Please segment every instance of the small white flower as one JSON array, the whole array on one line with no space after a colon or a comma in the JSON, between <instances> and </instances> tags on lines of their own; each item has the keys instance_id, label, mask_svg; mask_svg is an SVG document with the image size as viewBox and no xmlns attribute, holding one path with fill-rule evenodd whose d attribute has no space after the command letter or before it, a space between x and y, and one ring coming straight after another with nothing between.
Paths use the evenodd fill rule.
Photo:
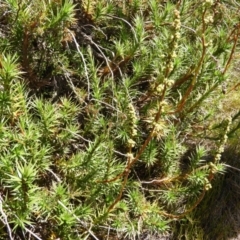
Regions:
<instances>
[{"instance_id":1,"label":"small white flower","mask_svg":"<svg viewBox=\"0 0 240 240\"><path fill-rule=\"evenodd\" d=\"M168 80L167 85L169 87L173 86L174 82L174 80Z\"/></svg>"},{"instance_id":2,"label":"small white flower","mask_svg":"<svg viewBox=\"0 0 240 240\"><path fill-rule=\"evenodd\" d=\"M129 147L133 147L137 144L136 143L133 139L129 139L128 142Z\"/></svg>"},{"instance_id":3,"label":"small white flower","mask_svg":"<svg viewBox=\"0 0 240 240\"><path fill-rule=\"evenodd\" d=\"M173 45L173 48L176 49L178 48L178 45L176 41Z\"/></svg>"},{"instance_id":4,"label":"small white flower","mask_svg":"<svg viewBox=\"0 0 240 240\"><path fill-rule=\"evenodd\" d=\"M134 159L134 157L132 153L127 153L127 158L131 159L130 160Z\"/></svg>"},{"instance_id":5,"label":"small white flower","mask_svg":"<svg viewBox=\"0 0 240 240\"><path fill-rule=\"evenodd\" d=\"M174 11L174 15L179 18L180 14L179 10L175 9Z\"/></svg>"},{"instance_id":6,"label":"small white flower","mask_svg":"<svg viewBox=\"0 0 240 240\"><path fill-rule=\"evenodd\" d=\"M171 55L173 57L171 58L176 58L177 56L176 52L174 50Z\"/></svg>"},{"instance_id":7,"label":"small white flower","mask_svg":"<svg viewBox=\"0 0 240 240\"><path fill-rule=\"evenodd\" d=\"M164 85L163 84L159 84L156 90L157 90L158 93L162 93L162 92L164 89Z\"/></svg>"},{"instance_id":8,"label":"small white flower","mask_svg":"<svg viewBox=\"0 0 240 240\"><path fill-rule=\"evenodd\" d=\"M205 0L205 3L211 5L213 4L213 0Z\"/></svg>"},{"instance_id":9,"label":"small white flower","mask_svg":"<svg viewBox=\"0 0 240 240\"><path fill-rule=\"evenodd\" d=\"M134 128L132 131L132 135L133 137L137 135L137 130Z\"/></svg>"},{"instance_id":10,"label":"small white flower","mask_svg":"<svg viewBox=\"0 0 240 240\"><path fill-rule=\"evenodd\" d=\"M216 162L220 161L221 157L221 154L219 152L217 155L216 153L215 160Z\"/></svg>"},{"instance_id":11,"label":"small white flower","mask_svg":"<svg viewBox=\"0 0 240 240\"><path fill-rule=\"evenodd\" d=\"M230 115L227 119L227 120L229 123L230 125L232 121L232 117Z\"/></svg>"},{"instance_id":12,"label":"small white flower","mask_svg":"<svg viewBox=\"0 0 240 240\"><path fill-rule=\"evenodd\" d=\"M182 36L181 35L180 32L176 32L175 34L175 38L178 39Z\"/></svg>"},{"instance_id":13,"label":"small white flower","mask_svg":"<svg viewBox=\"0 0 240 240\"><path fill-rule=\"evenodd\" d=\"M164 106L168 105L167 101L165 100L164 100L160 102L160 106Z\"/></svg>"},{"instance_id":14,"label":"small white flower","mask_svg":"<svg viewBox=\"0 0 240 240\"><path fill-rule=\"evenodd\" d=\"M204 21L206 24L214 22L213 21L213 15L212 17L211 15L206 17L205 16Z\"/></svg>"},{"instance_id":15,"label":"small white flower","mask_svg":"<svg viewBox=\"0 0 240 240\"><path fill-rule=\"evenodd\" d=\"M224 149L223 145L222 147L221 145L218 150L219 153L223 153Z\"/></svg>"},{"instance_id":16,"label":"small white flower","mask_svg":"<svg viewBox=\"0 0 240 240\"><path fill-rule=\"evenodd\" d=\"M172 62L170 62L168 66L168 68L170 73L173 69L173 67L174 67Z\"/></svg>"},{"instance_id":17,"label":"small white flower","mask_svg":"<svg viewBox=\"0 0 240 240\"><path fill-rule=\"evenodd\" d=\"M181 23L180 19L175 19L174 22L174 28L177 30L181 28Z\"/></svg>"}]
</instances>

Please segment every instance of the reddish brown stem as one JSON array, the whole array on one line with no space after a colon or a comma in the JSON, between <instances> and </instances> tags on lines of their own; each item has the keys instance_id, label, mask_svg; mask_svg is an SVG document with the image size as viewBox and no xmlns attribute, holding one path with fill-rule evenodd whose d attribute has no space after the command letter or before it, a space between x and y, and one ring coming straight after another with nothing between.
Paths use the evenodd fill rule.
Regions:
<instances>
[{"instance_id":1,"label":"reddish brown stem","mask_svg":"<svg viewBox=\"0 0 240 240\"><path fill-rule=\"evenodd\" d=\"M187 90L182 99L179 103L177 107L176 112L181 112L184 107L187 100L195 85L200 71L202 67L206 53L206 44L204 34L206 30L206 27L205 20L204 20L207 9L205 9L202 15L202 34L201 38L202 44L202 53L201 58L197 67L195 70L194 76L192 81L190 84L190 85Z\"/></svg>"},{"instance_id":2,"label":"reddish brown stem","mask_svg":"<svg viewBox=\"0 0 240 240\"><path fill-rule=\"evenodd\" d=\"M235 52L238 40L239 33L237 33L234 37L234 42L230 55L226 64L223 71L223 75L226 73L228 69L233 58L233 56Z\"/></svg>"}]
</instances>

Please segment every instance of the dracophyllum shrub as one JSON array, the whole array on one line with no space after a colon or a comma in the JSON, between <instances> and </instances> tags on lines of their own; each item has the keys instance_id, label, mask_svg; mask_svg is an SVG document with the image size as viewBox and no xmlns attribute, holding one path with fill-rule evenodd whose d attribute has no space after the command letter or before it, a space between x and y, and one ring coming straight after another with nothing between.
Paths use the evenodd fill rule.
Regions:
<instances>
[{"instance_id":1,"label":"dracophyllum shrub","mask_svg":"<svg viewBox=\"0 0 240 240\"><path fill-rule=\"evenodd\" d=\"M8 236L18 236L20 230L27 236L34 234L44 239L50 238L71 239L93 237L108 238L110 234L131 239L145 232L152 234L165 234L170 231L169 223L185 216L192 212L202 200L216 174L224 172L221 155L229 137L234 135L239 127L239 113L233 116L227 116L220 122L214 125L212 116L218 110L210 103L222 97L222 86L228 82L231 64L238 49L239 23L237 16L238 3L231 1L163 1L90 1L50 1L34 2L5 0L0 10L10 25L6 28L1 27L4 38L0 40L0 50L7 52L0 60L0 71L1 155L1 184L3 190L2 207ZM47 101L43 96L37 98L39 88L46 85L54 88ZM60 87L64 86L68 89L61 96Z\"/></svg>"},{"instance_id":2,"label":"dracophyllum shrub","mask_svg":"<svg viewBox=\"0 0 240 240\"><path fill-rule=\"evenodd\" d=\"M37 98L29 95L23 82L23 74L20 69L16 56L3 55L1 61L1 69L0 73L2 86L1 97L1 123L0 160L1 188L3 192L1 199L2 209L1 211L5 218L3 223L7 230L1 236L13 238L19 236L19 234L40 236L44 239L53 235L76 239L80 233L85 236L89 235L88 228L93 221L102 223L103 216L106 212L106 207L112 203L118 193L120 183L113 182L107 186L96 182L107 177L113 177L124 170L123 164L113 155L114 143L109 141L106 131L93 139L93 133L97 132L106 123L98 117L95 122L97 126L92 130L82 132L80 122L78 122L80 107L71 100L66 98L62 98L54 104L41 98ZM80 227L76 232L71 229ZM89 137L87 141L82 133ZM43 226L45 231L40 230Z\"/></svg>"},{"instance_id":3,"label":"dracophyllum shrub","mask_svg":"<svg viewBox=\"0 0 240 240\"><path fill-rule=\"evenodd\" d=\"M68 183L70 183L72 174L71 170L66 174L61 171L65 168L65 164L70 158L68 169L73 169L75 178L77 173L77 166L82 169L80 160L82 155L78 154L74 154L79 146L77 142L79 131L79 126L77 119L78 106L68 99L62 98L60 102L52 104L42 99L38 99L34 97L30 97L22 81L23 74L20 70L20 66L17 62L17 56L3 55L1 59L1 68L0 73L2 89L1 94L1 137L0 146L1 152L0 156L1 162L1 188L3 192L1 199L2 208L1 212L4 216L4 224L7 230L1 233L3 237L15 238L22 231L26 234L40 233L40 229L32 231L32 226L42 222L49 223L46 228L46 232L41 234L41 238L47 238L56 232L58 236L76 238L76 233L71 232L71 228L78 225L80 215L86 215L86 219L90 220L91 209L88 207L88 203L82 210L78 202L78 215L73 215L77 208L74 208L73 212L69 209L72 200L79 190L79 184L75 186L74 182L71 183L74 187L70 189ZM83 173L79 181L83 180ZM50 221L53 225L49 227ZM62 172L62 178L60 172Z\"/></svg>"},{"instance_id":4,"label":"dracophyllum shrub","mask_svg":"<svg viewBox=\"0 0 240 240\"><path fill-rule=\"evenodd\" d=\"M114 5L115 9L106 14L111 21L107 22L100 18L104 28L116 29L115 34L108 33L111 40L108 48L116 53L110 62L98 70L98 76L90 69L90 74L97 76L98 81L105 87L108 80L110 90L107 95L102 94L102 101L111 105L112 111L109 106L100 105L109 113L111 136L119 153L126 152L125 171L113 178L106 178L101 182L106 183L116 182L121 179L122 185L116 198L110 206L108 212L115 211L124 199L126 189L132 189L133 182L140 184L146 200L158 202L159 206L165 205L165 210L159 210L158 214L166 217L174 218L183 217L194 209L203 198L205 194L211 187L211 182L215 174L223 171L223 167L219 161L231 129L232 119L228 115L218 128L209 126L211 113L215 111L208 103L222 96L222 85L228 81L228 71L236 53L239 34L239 24L234 13L231 18L225 16L238 7L230 2L225 4L213 1L178 1L175 5L169 1L162 3L155 1L132 6L130 2L127 8L120 9L118 4ZM202 145L197 146L201 139L207 138L214 139L208 149L203 141ZM212 160L204 161L209 153L213 154ZM136 219L136 222L148 222L147 218ZM185 155L190 145L194 146L192 150ZM112 21L119 23L116 27L112 26ZM98 92L93 87L93 96ZM237 117L233 120L238 122Z\"/></svg>"}]
</instances>

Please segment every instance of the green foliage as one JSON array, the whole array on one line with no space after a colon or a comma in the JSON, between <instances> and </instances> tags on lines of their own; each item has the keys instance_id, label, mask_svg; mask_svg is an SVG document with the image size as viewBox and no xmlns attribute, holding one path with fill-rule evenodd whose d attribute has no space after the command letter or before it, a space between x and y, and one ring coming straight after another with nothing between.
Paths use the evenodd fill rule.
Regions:
<instances>
[{"instance_id":1,"label":"green foliage","mask_svg":"<svg viewBox=\"0 0 240 240\"><path fill-rule=\"evenodd\" d=\"M3 229L1 238L18 239L29 239L33 236L38 239L108 239L113 238L140 239L147 236L159 238L164 235L175 236L171 227L183 223L179 235L199 231L197 238L203 233L199 226L193 223L194 212L212 186L212 181L218 173L225 174L225 166L221 160L228 138L235 138L240 126L239 112L232 116L224 116L219 122L212 124L218 108L209 104L222 96L221 89L229 80L229 70L238 49L239 30L238 5L235 1L169 1L144 0L126 1L73 1L69 0L49 1L4 0L0 4L0 112L0 154L1 196L0 200Z\"/></svg>"}]
</instances>

